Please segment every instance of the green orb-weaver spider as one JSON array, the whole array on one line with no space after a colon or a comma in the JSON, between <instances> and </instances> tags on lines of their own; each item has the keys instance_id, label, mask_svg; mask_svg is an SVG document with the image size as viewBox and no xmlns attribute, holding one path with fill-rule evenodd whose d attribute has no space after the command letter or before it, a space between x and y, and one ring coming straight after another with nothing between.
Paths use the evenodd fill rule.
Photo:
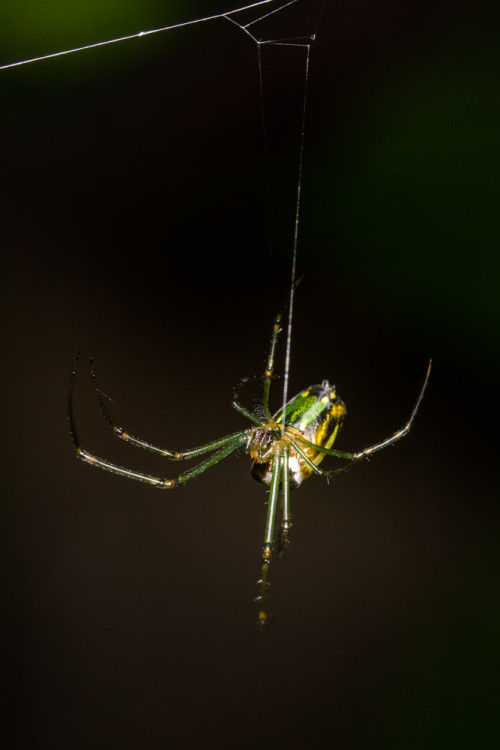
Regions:
<instances>
[{"instance_id":1,"label":"green orb-weaver spider","mask_svg":"<svg viewBox=\"0 0 500 750\"><path fill-rule=\"evenodd\" d=\"M280 330L281 314L275 317L263 383L262 417L250 412L239 403L239 395L243 385L251 379L244 377L234 389L232 406L251 422L253 426L194 448L182 451L173 451L158 447L133 436L115 423L104 403L97 381L93 359L90 357L90 375L100 411L116 436L132 444L175 461L193 458L208 453L214 454L174 478L157 477L125 468L90 453L80 445L73 415L73 390L81 353L77 355L71 375L68 392L68 419L75 452L78 458L89 464L124 477L147 483L161 489L169 489L190 481L240 448L251 456L253 477L270 487L262 553L258 619L261 626L267 624L268 574L273 546L279 494L281 489L281 524L277 544L279 556L284 552L291 526L290 503L290 489L297 488L312 472L326 478L344 470L353 463L390 445L408 434L425 392L431 369L430 360L419 396L406 424L389 437L361 451L353 453L331 449L346 414L345 405L328 381L310 387L287 402L284 415L282 408L272 415L269 409L270 384L273 377L275 348ZM326 456L349 460L348 464L340 468L326 471L317 466Z\"/></svg>"}]
</instances>

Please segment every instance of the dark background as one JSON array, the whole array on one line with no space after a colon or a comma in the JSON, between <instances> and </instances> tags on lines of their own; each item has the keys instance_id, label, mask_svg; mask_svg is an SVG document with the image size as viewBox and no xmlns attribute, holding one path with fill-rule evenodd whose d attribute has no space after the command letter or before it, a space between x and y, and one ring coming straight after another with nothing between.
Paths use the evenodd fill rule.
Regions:
<instances>
[{"instance_id":1,"label":"dark background","mask_svg":"<svg viewBox=\"0 0 500 750\"><path fill-rule=\"evenodd\" d=\"M498 199L497 44L494 16L486 2L326 2L312 53L298 265L305 278L296 296L290 393L328 377L348 404L348 418L337 446L355 451L390 434L408 418L432 355L433 377L410 437L329 484L314 477L293 495L292 549L271 567L273 627L259 633L254 602L265 514L266 491L252 480L246 456L231 457L198 480L168 494L91 469L75 461L66 422L66 387L76 350L93 354L117 421L145 439L179 450L239 429L244 422L230 407L231 389L241 376L262 373L273 316L287 295L294 211L303 49L264 49L265 111L268 125L270 198L266 197L256 47L237 27L220 20L0 72L2 97L1 202L3 365L3 504L6 533L6 671L12 747L88 748L189 747L489 748L498 747L500 518L496 483L499 352L497 203ZM4 0L0 14L1 63L222 12L230 5L222 2L35 3ZM172 466L113 439L96 409L84 367L76 389L76 415L84 447L132 468L168 476ZM311 32L321 4L311 2L277 15L261 32L264 38ZM249 388L242 398L251 407L259 391Z\"/></svg>"}]
</instances>

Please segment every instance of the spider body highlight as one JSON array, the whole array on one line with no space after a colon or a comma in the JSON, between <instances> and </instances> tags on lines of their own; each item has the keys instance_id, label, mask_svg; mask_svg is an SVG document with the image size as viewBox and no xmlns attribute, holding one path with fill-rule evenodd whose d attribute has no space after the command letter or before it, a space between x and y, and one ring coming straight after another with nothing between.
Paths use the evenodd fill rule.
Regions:
<instances>
[{"instance_id":1,"label":"spider body highlight","mask_svg":"<svg viewBox=\"0 0 500 750\"><path fill-rule=\"evenodd\" d=\"M273 377L275 348L280 330L281 314L275 318L264 376L262 406L257 416L239 403L240 390L251 378L243 378L233 391L232 406L251 422L252 426L197 447L181 451L165 449L142 440L115 423L105 404L97 380L93 360L90 358L90 374L99 409L116 436L132 445L157 454L174 462L209 455L196 465L173 477L154 476L118 465L89 452L81 446L76 429L73 411L73 393L80 355L76 359L71 375L68 391L68 420L76 456L88 464L118 475L164 489L174 488L195 478L240 448L252 459L252 476L269 487L269 496L262 548L258 620L261 625L267 624L268 574L274 544L280 556L286 548L291 525L290 490L296 488L313 473L326 478L343 471L352 464L396 442L408 434L423 397L430 373L430 361L419 396L406 424L389 437L356 453L341 451L332 448L346 414L345 404L326 379L319 385L312 385L293 398L273 416L269 409L270 384ZM327 455L348 462L339 468L324 470L318 467ZM275 527L279 505L281 520L278 533Z\"/></svg>"}]
</instances>

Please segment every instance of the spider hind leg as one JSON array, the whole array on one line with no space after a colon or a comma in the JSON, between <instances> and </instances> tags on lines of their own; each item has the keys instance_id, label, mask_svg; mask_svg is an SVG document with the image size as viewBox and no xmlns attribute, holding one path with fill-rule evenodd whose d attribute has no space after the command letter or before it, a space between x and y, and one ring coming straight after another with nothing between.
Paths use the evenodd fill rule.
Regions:
<instances>
[{"instance_id":1,"label":"spider hind leg","mask_svg":"<svg viewBox=\"0 0 500 750\"><path fill-rule=\"evenodd\" d=\"M258 582L259 590L259 595L256 600L259 604L258 621L260 626L265 628L269 623L268 611L269 587L269 569L272 556L275 524L278 507L279 492L281 488L282 512L282 518L278 540L278 555L282 555L288 543L288 534L291 526L289 497L290 493L289 470L289 447L285 444L275 456L270 485L268 507L262 553L261 576Z\"/></svg>"}]
</instances>

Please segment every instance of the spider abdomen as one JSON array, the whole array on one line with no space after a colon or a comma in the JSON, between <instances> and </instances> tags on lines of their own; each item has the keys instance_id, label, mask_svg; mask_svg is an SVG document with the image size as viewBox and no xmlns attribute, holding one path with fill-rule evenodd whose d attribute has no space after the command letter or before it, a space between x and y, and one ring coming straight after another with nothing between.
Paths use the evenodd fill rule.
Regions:
<instances>
[{"instance_id":1,"label":"spider abdomen","mask_svg":"<svg viewBox=\"0 0 500 750\"><path fill-rule=\"evenodd\" d=\"M326 379L321 385L311 386L289 401L284 409L278 411L273 420L254 432L249 448L249 454L253 461L252 476L258 481L270 486L276 453L288 452L288 459L290 487L297 488L314 470L312 464L318 465L324 457L324 453L315 450L312 444L330 449L345 418L346 406ZM283 412L285 429L282 433Z\"/></svg>"}]
</instances>

